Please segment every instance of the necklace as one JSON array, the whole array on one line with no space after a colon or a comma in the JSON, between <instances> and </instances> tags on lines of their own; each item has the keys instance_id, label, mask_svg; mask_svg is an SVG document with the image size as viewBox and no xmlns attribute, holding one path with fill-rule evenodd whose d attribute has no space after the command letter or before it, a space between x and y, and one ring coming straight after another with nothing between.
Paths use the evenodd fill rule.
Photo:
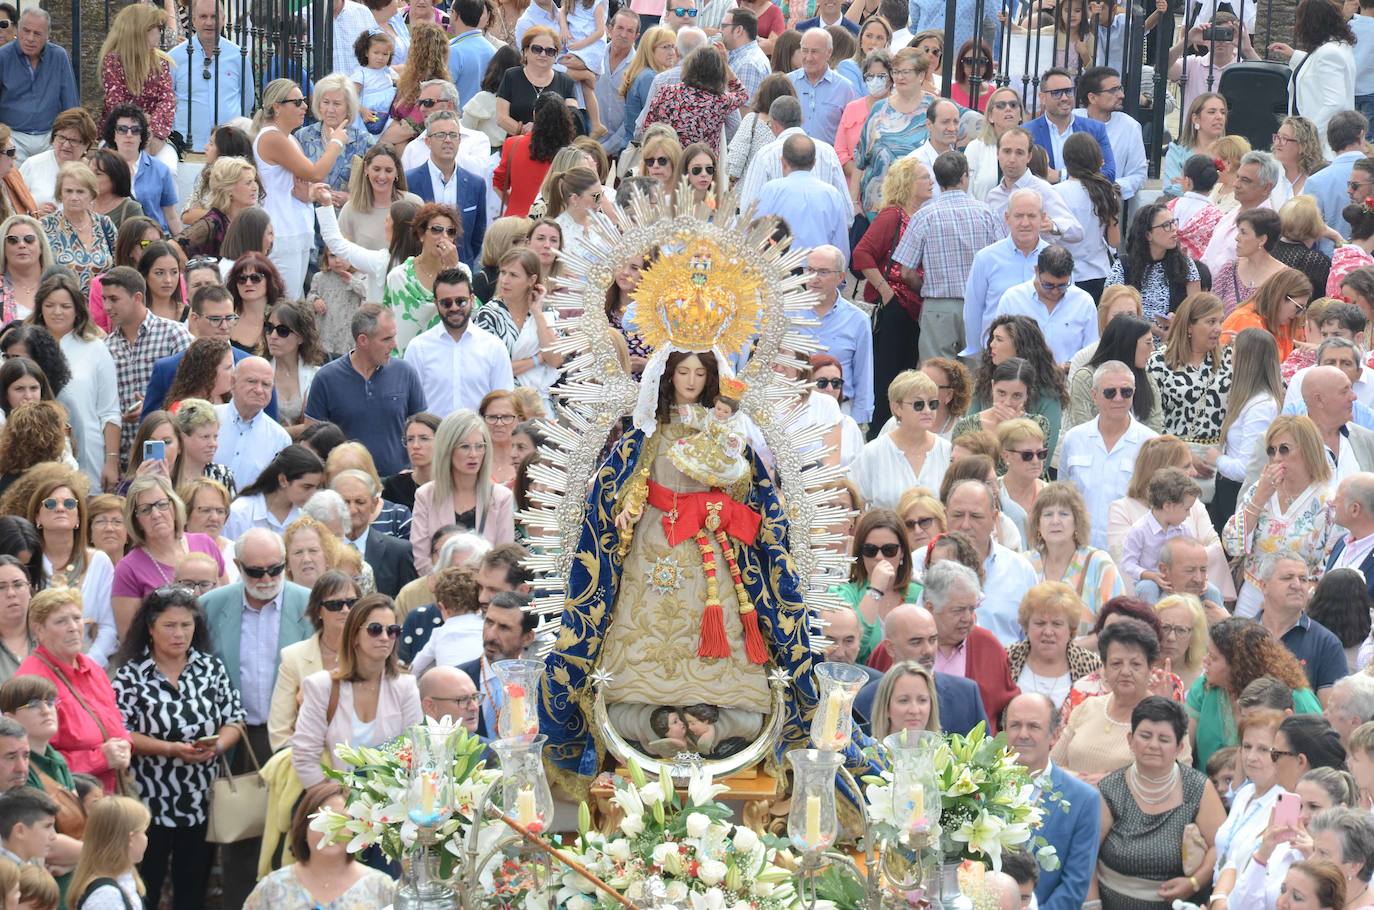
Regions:
<instances>
[{"instance_id":1,"label":"necklace","mask_svg":"<svg viewBox=\"0 0 1374 910\"><path fill-rule=\"evenodd\" d=\"M1040 675L1027 663L1026 669L1030 674L1032 691L1044 695L1057 702L1053 694L1059 686L1059 681L1065 673L1056 676L1044 677Z\"/></svg>"},{"instance_id":2,"label":"necklace","mask_svg":"<svg viewBox=\"0 0 1374 910\"><path fill-rule=\"evenodd\" d=\"M1111 732L1116 728L1125 727L1129 727L1129 719L1126 721L1117 721L1112 717L1111 712L1114 705L1114 693L1108 695L1106 704L1104 706L1104 716L1106 720L1105 732Z\"/></svg>"},{"instance_id":3,"label":"necklace","mask_svg":"<svg viewBox=\"0 0 1374 910\"><path fill-rule=\"evenodd\" d=\"M1179 769L1176 763L1171 766L1170 772L1162 778L1150 778L1140 772L1136 764L1132 763L1127 772L1128 780L1140 800L1148 804L1157 805L1166 801L1171 797L1179 776Z\"/></svg>"}]
</instances>

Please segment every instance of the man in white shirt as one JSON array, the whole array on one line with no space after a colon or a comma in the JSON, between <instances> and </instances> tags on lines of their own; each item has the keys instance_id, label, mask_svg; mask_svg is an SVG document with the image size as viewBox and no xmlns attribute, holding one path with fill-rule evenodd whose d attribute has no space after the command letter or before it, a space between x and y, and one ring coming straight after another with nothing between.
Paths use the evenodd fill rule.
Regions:
<instances>
[{"instance_id":1,"label":"man in white shirt","mask_svg":"<svg viewBox=\"0 0 1374 910\"><path fill-rule=\"evenodd\" d=\"M929 104L927 110L928 140L906 156L915 158L923 163L933 175L934 163L940 154L955 149L959 134L959 129L962 112L958 105L946 98L938 97ZM938 180L932 180L932 197L940 195L941 189Z\"/></svg>"},{"instance_id":2,"label":"man in white shirt","mask_svg":"<svg viewBox=\"0 0 1374 910\"><path fill-rule=\"evenodd\" d=\"M268 361L260 357L248 357L234 365L231 389L231 401L216 407L220 421L218 459L232 471L239 490L254 484L262 471L282 449L291 444L291 438L284 428L264 412L272 396L274 381L274 368Z\"/></svg>"},{"instance_id":3,"label":"man in white shirt","mask_svg":"<svg viewBox=\"0 0 1374 910\"><path fill-rule=\"evenodd\" d=\"M967 480L954 483L947 495L945 504L949 530L961 532L969 536L985 570L981 602L977 609L977 624L993 634L1005 648L1025 637L1018 619L1019 606L1024 595L1038 580L1031 564L1021 555L997 542L993 536L999 517L999 499L991 485L978 480ZM988 711L998 710L988 704Z\"/></svg>"},{"instance_id":4,"label":"man in white shirt","mask_svg":"<svg viewBox=\"0 0 1374 910\"><path fill-rule=\"evenodd\" d=\"M510 357L503 343L494 336L471 323L472 294L469 275L464 268L441 270L436 277L434 295L440 323L413 338L404 353L404 360L426 379L428 407L436 414L447 415L459 409L476 410L487 393L498 389L513 390L514 381Z\"/></svg>"},{"instance_id":5,"label":"man in white shirt","mask_svg":"<svg viewBox=\"0 0 1374 910\"><path fill-rule=\"evenodd\" d=\"M1022 127L1011 127L999 138L997 149L998 164L1004 179L987 194L986 203L999 220L1007 209L1011 195L1018 189L1031 189L1039 193L1044 212L1041 233L1047 242L1079 243L1084 237L1083 229L1051 184L1028 170L1033 139L1029 131Z\"/></svg>"},{"instance_id":6,"label":"man in white shirt","mask_svg":"<svg viewBox=\"0 0 1374 910\"><path fill-rule=\"evenodd\" d=\"M1096 418L1074 427L1060 438L1060 479L1074 483L1083 494L1091 522L1091 544L1106 550L1109 506L1112 502L1125 497L1140 446L1157 434L1134 418L1131 408L1135 390L1135 377L1130 367L1119 361L1106 361L1093 372L1092 399L1099 413Z\"/></svg>"},{"instance_id":7,"label":"man in white shirt","mask_svg":"<svg viewBox=\"0 0 1374 910\"><path fill-rule=\"evenodd\" d=\"M1351 568L1364 571L1364 565L1374 553L1374 473L1356 472L1344 478L1339 483L1333 503L1337 524L1346 529L1347 534L1333 550L1327 563L1327 571L1337 568Z\"/></svg>"},{"instance_id":8,"label":"man in white shirt","mask_svg":"<svg viewBox=\"0 0 1374 910\"><path fill-rule=\"evenodd\" d=\"M1272 208L1270 196L1283 174L1282 166L1268 152L1252 151L1243 156L1237 170L1234 192L1237 207L1223 216L1218 223L1201 258L1213 275L1217 274L1223 266L1237 258L1236 246L1237 218L1241 213L1257 208Z\"/></svg>"},{"instance_id":9,"label":"man in white shirt","mask_svg":"<svg viewBox=\"0 0 1374 910\"><path fill-rule=\"evenodd\" d=\"M333 41L333 67L331 72L342 73L350 73L357 69L358 63L354 53L354 44L359 36L377 28L376 20L367 6L352 0L334 0L332 7Z\"/></svg>"},{"instance_id":10,"label":"man in white shirt","mask_svg":"<svg viewBox=\"0 0 1374 910\"><path fill-rule=\"evenodd\" d=\"M1076 115L1083 116L1103 124L1114 156L1116 173L1115 181L1120 191L1122 202L1127 202L1139 192L1147 177L1147 162L1140 123L1122 110L1125 95L1121 76L1114 68L1104 66L1089 68L1079 75L1077 83L1081 98L1085 99L1085 106L1074 111Z\"/></svg>"},{"instance_id":11,"label":"man in white shirt","mask_svg":"<svg viewBox=\"0 0 1374 910\"><path fill-rule=\"evenodd\" d=\"M1073 284L1074 259L1071 253L1062 246L1052 245L1039 251L1034 279L1014 285L1004 292L997 310L997 316L1021 315L1028 316L1039 324L1056 361L1065 369L1073 355L1098 339L1098 319L1096 305L1088 293Z\"/></svg>"},{"instance_id":12,"label":"man in white shirt","mask_svg":"<svg viewBox=\"0 0 1374 910\"><path fill-rule=\"evenodd\" d=\"M783 176L782 153L784 144L792 135L803 135L801 105L795 96L787 95L774 99L769 110L769 124L777 139L761 148L755 153L739 185L740 211L757 199L766 183ZM812 170L814 176L834 186L846 199L850 199L848 184L833 145L813 138L815 150L815 164Z\"/></svg>"}]
</instances>

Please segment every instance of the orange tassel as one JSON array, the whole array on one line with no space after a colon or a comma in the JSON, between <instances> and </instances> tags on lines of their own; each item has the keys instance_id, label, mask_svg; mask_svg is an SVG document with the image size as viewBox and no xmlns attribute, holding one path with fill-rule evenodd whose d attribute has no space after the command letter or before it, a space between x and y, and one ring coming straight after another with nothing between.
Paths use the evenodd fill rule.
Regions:
<instances>
[{"instance_id":1,"label":"orange tassel","mask_svg":"<svg viewBox=\"0 0 1374 910\"><path fill-rule=\"evenodd\" d=\"M723 622L723 610L719 602L707 604L703 617L698 652L698 656L704 658L725 658L731 656Z\"/></svg>"},{"instance_id":2,"label":"orange tassel","mask_svg":"<svg viewBox=\"0 0 1374 910\"><path fill-rule=\"evenodd\" d=\"M746 655L753 664L762 665L767 662L768 654L762 638L757 611L751 607L746 610L741 610L740 616L744 631Z\"/></svg>"}]
</instances>

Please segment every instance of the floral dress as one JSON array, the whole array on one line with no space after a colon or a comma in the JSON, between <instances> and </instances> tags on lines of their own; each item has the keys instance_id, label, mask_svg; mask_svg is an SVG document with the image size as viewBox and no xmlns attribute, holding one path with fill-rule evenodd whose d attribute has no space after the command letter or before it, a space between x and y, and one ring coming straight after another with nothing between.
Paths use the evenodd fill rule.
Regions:
<instances>
[{"instance_id":1,"label":"floral dress","mask_svg":"<svg viewBox=\"0 0 1374 910\"><path fill-rule=\"evenodd\" d=\"M100 125L102 133L110 112L120 105L129 104L137 106L146 113L151 136L163 140L169 136L174 126L176 98L168 59L158 57L155 71L150 75L139 93L135 95L129 90L122 61L117 53L110 53L102 60L102 83L105 89L103 110Z\"/></svg>"},{"instance_id":2,"label":"floral dress","mask_svg":"<svg viewBox=\"0 0 1374 910\"><path fill-rule=\"evenodd\" d=\"M1310 579L1319 580L1325 569L1327 555L1346 531L1336 523L1334 504L1335 486L1328 483L1314 483L1297 496L1286 510L1281 509L1277 491L1265 503L1256 502L1260 512L1253 531L1247 536L1244 531L1244 511L1254 500L1257 484L1252 485L1243 495L1234 515L1228 520L1221 535L1226 550L1233 556L1242 558L1245 580L1237 601L1235 615L1252 617L1259 612L1262 598L1258 573L1263 559L1276 552L1289 551L1297 553L1306 562Z\"/></svg>"},{"instance_id":3,"label":"floral dress","mask_svg":"<svg viewBox=\"0 0 1374 910\"><path fill-rule=\"evenodd\" d=\"M411 339L438 322L432 290L421 283L416 274L414 256L392 269L388 274L381 304L391 310L397 321L398 329L396 344L397 349L403 352Z\"/></svg>"},{"instance_id":4,"label":"floral dress","mask_svg":"<svg viewBox=\"0 0 1374 910\"><path fill-rule=\"evenodd\" d=\"M1181 197L1173 198L1166 204L1179 220L1177 228L1177 236L1180 245L1190 258L1195 259L1201 258L1217 225L1224 214L1220 208L1205 197L1195 193L1188 193ZM1201 201L1201 206L1182 206L1184 200ZM1191 213L1180 216L1180 209L1195 209Z\"/></svg>"},{"instance_id":5,"label":"floral dress","mask_svg":"<svg viewBox=\"0 0 1374 910\"><path fill-rule=\"evenodd\" d=\"M1231 260L1224 264L1213 276L1213 291L1222 301L1225 307L1227 317L1242 303L1251 299L1258 288L1245 284L1239 277L1237 260Z\"/></svg>"},{"instance_id":6,"label":"floral dress","mask_svg":"<svg viewBox=\"0 0 1374 910\"><path fill-rule=\"evenodd\" d=\"M1374 257L1356 244L1348 244L1340 247L1333 252L1329 274L1325 290L1326 297L1340 295L1341 285L1348 274L1356 269L1374 265Z\"/></svg>"},{"instance_id":7,"label":"floral dress","mask_svg":"<svg viewBox=\"0 0 1374 910\"><path fill-rule=\"evenodd\" d=\"M346 126L346 141L344 150L339 154L324 181L334 191L348 191L349 180L355 156L362 157L376 142L376 137L369 133L356 119ZM293 135L299 144L304 155L312 162L320 160L324 154L327 143L322 140L322 123L317 121L295 131Z\"/></svg>"},{"instance_id":8,"label":"floral dress","mask_svg":"<svg viewBox=\"0 0 1374 910\"><path fill-rule=\"evenodd\" d=\"M862 128L853 158L855 166L861 169L860 199L866 214L871 220L881 208L881 186L887 171L893 163L909 154L928 140L925 98L910 115L897 110L887 98L874 105Z\"/></svg>"},{"instance_id":9,"label":"floral dress","mask_svg":"<svg viewBox=\"0 0 1374 910\"><path fill-rule=\"evenodd\" d=\"M1223 351L1220 366L1214 364L1215 354L1211 352L1198 367L1185 364L1177 369L1168 366L1161 351L1154 352L1147 363L1147 374L1154 379L1159 390L1164 418L1164 432L1191 441L1219 440L1233 375L1232 358L1233 348L1227 346Z\"/></svg>"},{"instance_id":10,"label":"floral dress","mask_svg":"<svg viewBox=\"0 0 1374 910\"><path fill-rule=\"evenodd\" d=\"M1119 571L1108 552L1088 546L1082 546L1076 550L1062 578L1056 579L1046 579L1042 555L1037 549L1021 553L1031 564L1038 579L1061 582L1074 588L1091 615L1084 616L1083 626L1090 627L1103 606L1111 599L1126 593Z\"/></svg>"},{"instance_id":11,"label":"floral dress","mask_svg":"<svg viewBox=\"0 0 1374 910\"><path fill-rule=\"evenodd\" d=\"M704 143L718 153L723 128L728 114L748 103L749 94L736 79L732 79L724 95L681 83L666 85L654 97L645 115L645 126L658 122L666 123L674 128L683 147L693 143Z\"/></svg>"},{"instance_id":12,"label":"floral dress","mask_svg":"<svg viewBox=\"0 0 1374 910\"><path fill-rule=\"evenodd\" d=\"M40 223L52 249L55 264L69 268L79 277L83 293L89 296L92 278L114 265L114 250L117 232L113 222L105 216L91 211L93 241L89 247L84 244L75 228L67 220L61 209L43 217Z\"/></svg>"}]
</instances>

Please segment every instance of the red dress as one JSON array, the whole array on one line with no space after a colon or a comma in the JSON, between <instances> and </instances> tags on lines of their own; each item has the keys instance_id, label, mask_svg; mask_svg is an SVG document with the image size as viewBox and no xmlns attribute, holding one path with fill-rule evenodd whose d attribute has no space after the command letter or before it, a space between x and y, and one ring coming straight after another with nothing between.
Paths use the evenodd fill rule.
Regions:
<instances>
[{"instance_id":1,"label":"red dress","mask_svg":"<svg viewBox=\"0 0 1374 910\"><path fill-rule=\"evenodd\" d=\"M67 665L40 644L19 666L15 676L36 675L50 680L57 688L58 731L49 744L65 758L72 772L85 773L98 777L107 793L114 793L117 773L109 766L101 747L107 738L131 740L116 702L110 680L99 666L84 654L77 654L77 668ZM82 705L82 699L98 718L99 722ZM73 693L80 694L80 701Z\"/></svg>"},{"instance_id":2,"label":"red dress","mask_svg":"<svg viewBox=\"0 0 1374 910\"><path fill-rule=\"evenodd\" d=\"M122 62L116 53L110 53L102 60L102 82L105 88L104 106L101 118L102 133L110 112L116 107L123 104L132 104L142 109L147 117L151 136L165 141L173 129L175 113L176 99L168 59L159 55L156 68L146 81L139 94L134 95L128 87Z\"/></svg>"},{"instance_id":3,"label":"red dress","mask_svg":"<svg viewBox=\"0 0 1374 910\"><path fill-rule=\"evenodd\" d=\"M505 209L502 215L509 216L527 217L552 162L536 161L530 157L530 134L508 137L503 146L499 163L493 175L493 185L499 190L508 190Z\"/></svg>"}]
</instances>

